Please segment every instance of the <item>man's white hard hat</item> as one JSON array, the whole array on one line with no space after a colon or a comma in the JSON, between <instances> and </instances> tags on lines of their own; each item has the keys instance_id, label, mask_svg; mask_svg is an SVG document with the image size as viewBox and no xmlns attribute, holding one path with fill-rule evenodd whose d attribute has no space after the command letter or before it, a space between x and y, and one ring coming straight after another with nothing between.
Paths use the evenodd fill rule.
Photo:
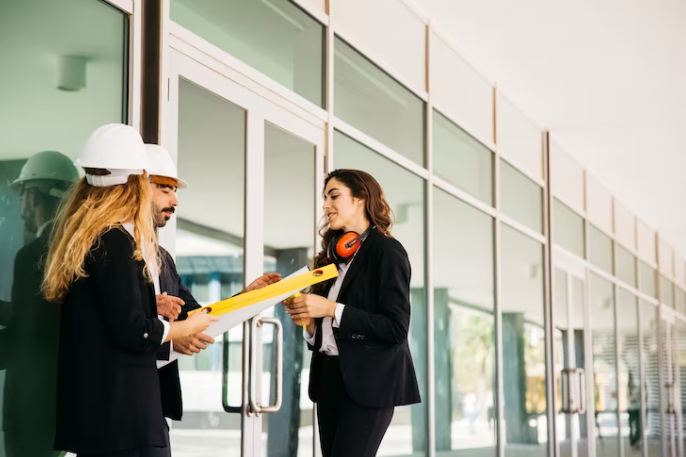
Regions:
<instances>
[{"instance_id":1,"label":"man's white hard hat","mask_svg":"<svg viewBox=\"0 0 686 457\"><path fill-rule=\"evenodd\" d=\"M154 144L146 144L145 147L149 164L149 168L147 170L152 182L160 184L172 184L179 189L183 189L187 188L187 183L178 177L177 169L168 151L161 146ZM173 182L165 182L164 178Z\"/></svg>"}]
</instances>

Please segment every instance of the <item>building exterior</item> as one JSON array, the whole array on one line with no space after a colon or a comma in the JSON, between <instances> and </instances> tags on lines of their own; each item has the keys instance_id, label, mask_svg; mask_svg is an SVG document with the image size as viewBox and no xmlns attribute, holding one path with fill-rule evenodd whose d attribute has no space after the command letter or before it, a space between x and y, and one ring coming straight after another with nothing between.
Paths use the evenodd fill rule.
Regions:
<instances>
[{"instance_id":1,"label":"building exterior","mask_svg":"<svg viewBox=\"0 0 686 457\"><path fill-rule=\"evenodd\" d=\"M172 153L189 188L179 192L181 205L160 240L176 257L180 273L199 301L208 304L236 293L248 281L269 270L288 274L309 263L318 246L317 227L322 218L321 197L325 173L336 168L361 168L378 178L396 215L394 234L406 247L413 267L411 346L424 402L397 410L379 456L684 456L681 384L686 372L686 263L661 237L577 163L552 132L544 131L466 61L453 42L408 0L25 0L0 2L0 59L3 63L0 112L4 132L0 144L0 300L10 301L15 254L36 235L24 230L19 196L9 188L26 159L40 150L56 150L75 158L88 134L102 123L125 122L139 128L147 142L159 142ZM265 323L257 319L231 331L206 352L181 361L186 417L171 427L174 456L319 456L313 407L306 394L309 356L300 332L278 308ZM282 400L277 413L255 411L277 403ZM42 420L37 416L35 434L41 434ZM5 310L0 324L11 325ZM0 346L7 360L14 354ZM281 350L284 364L274 363Z\"/></svg>"}]
</instances>

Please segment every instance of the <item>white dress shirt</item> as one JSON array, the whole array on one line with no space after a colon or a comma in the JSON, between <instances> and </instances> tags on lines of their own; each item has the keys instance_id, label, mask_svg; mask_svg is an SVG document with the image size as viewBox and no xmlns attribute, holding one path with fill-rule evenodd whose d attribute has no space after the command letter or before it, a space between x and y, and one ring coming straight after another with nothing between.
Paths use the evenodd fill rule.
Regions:
<instances>
[{"instance_id":1,"label":"white dress shirt","mask_svg":"<svg viewBox=\"0 0 686 457\"><path fill-rule=\"evenodd\" d=\"M160 290L159 273L156 268L154 262L148 262L148 255L144 250L143 255L144 259L153 279L154 289L155 295L159 295L161 293ZM161 315L158 315L158 319L162 322L164 326L164 330L162 338L163 343L166 339L170 329L170 325L168 321L165 321ZM135 238L134 231L134 225L131 223L124 223L123 226L131 236Z\"/></svg>"},{"instance_id":2,"label":"white dress shirt","mask_svg":"<svg viewBox=\"0 0 686 457\"><path fill-rule=\"evenodd\" d=\"M345 305L338 303L335 310L335 318L328 317L324 317L322 323L322 344L319 352L332 356L338 356L339 353L335 337L333 333L333 328L339 328L341 321ZM338 266L339 273L334 284L330 290L327 298L332 301L337 301L340 290L347 272L352 262L340 264ZM314 346L315 342L316 330L314 335L310 335L305 329L304 334L305 338L309 344Z\"/></svg>"}]
</instances>

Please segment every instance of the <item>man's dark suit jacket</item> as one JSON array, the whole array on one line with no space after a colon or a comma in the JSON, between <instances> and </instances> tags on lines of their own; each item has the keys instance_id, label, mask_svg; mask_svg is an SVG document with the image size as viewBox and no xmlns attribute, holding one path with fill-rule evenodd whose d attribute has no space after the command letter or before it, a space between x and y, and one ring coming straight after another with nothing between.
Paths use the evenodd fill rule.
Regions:
<instances>
[{"instance_id":1,"label":"man's dark suit jacket","mask_svg":"<svg viewBox=\"0 0 686 457\"><path fill-rule=\"evenodd\" d=\"M160 278L160 292L180 298L185 302L178 320L186 319L189 311L201 307L186 286L182 284L181 279L177 272L175 262L169 253L160 246L161 267ZM174 420L181 420L183 411L182 396L178 361L174 361L161 368L159 372L163 411L165 416ZM166 343L159 348L157 359L167 359L170 352L170 344Z\"/></svg>"},{"instance_id":2,"label":"man's dark suit jacket","mask_svg":"<svg viewBox=\"0 0 686 457\"><path fill-rule=\"evenodd\" d=\"M408 343L408 334L410 326L410 264L406 251L398 241L382 234L376 230L372 230L360 247L345 276L337 301L345 305L340 327L333 329L339 352L341 373L347 393L354 402L362 406L372 408L384 408L417 403L421 401L413 363ZM309 393L311 400L317 403L321 397L319 378L324 357L319 351L322 343L322 319L316 319L315 345L309 348L314 351L311 363Z\"/></svg>"}]
</instances>

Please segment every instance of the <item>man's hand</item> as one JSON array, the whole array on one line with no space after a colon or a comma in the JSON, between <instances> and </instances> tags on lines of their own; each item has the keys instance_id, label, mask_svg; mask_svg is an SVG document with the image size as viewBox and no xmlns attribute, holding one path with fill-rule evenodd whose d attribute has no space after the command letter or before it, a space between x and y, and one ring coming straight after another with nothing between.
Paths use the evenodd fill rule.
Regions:
<instances>
[{"instance_id":1,"label":"man's hand","mask_svg":"<svg viewBox=\"0 0 686 457\"><path fill-rule=\"evenodd\" d=\"M254 290L260 289L277 282L281 280L281 275L277 273L268 273L258 278L251 283L244 289L243 289L242 293L248 292Z\"/></svg>"},{"instance_id":2,"label":"man's hand","mask_svg":"<svg viewBox=\"0 0 686 457\"><path fill-rule=\"evenodd\" d=\"M181 312L181 308L185 303L183 300L177 297L167 295L166 291L165 293L156 296L157 314L168 318L170 323L176 320Z\"/></svg>"},{"instance_id":3,"label":"man's hand","mask_svg":"<svg viewBox=\"0 0 686 457\"><path fill-rule=\"evenodd\" d=\"M198 334L173 340L173 347L175 351L187 355L192 355L201 351L207 348L207 344L214 344L215 340L211 337L203 333Z\"/></svg>"}]
</instances>

